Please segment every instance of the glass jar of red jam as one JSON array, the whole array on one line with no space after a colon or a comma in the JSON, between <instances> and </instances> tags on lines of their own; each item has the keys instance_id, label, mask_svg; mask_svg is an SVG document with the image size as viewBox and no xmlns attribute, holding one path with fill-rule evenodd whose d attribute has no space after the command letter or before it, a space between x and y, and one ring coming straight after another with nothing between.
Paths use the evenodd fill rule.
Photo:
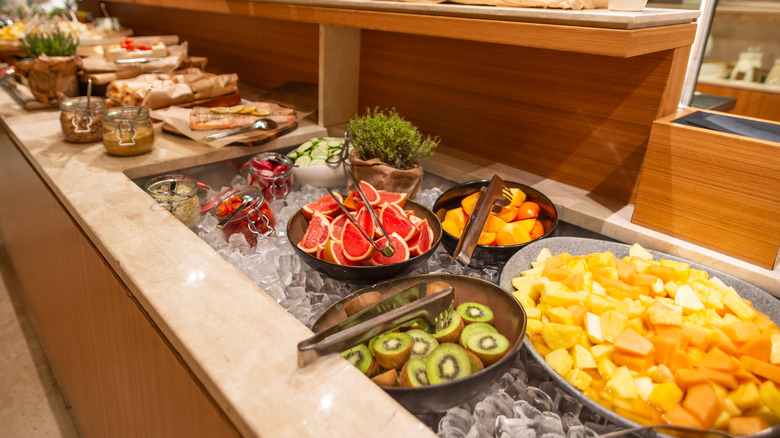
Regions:
<instances>
[{"instance_id":1,"label":"glass jar of red jam","mask_svg":"<svg viewBox=\"0 0 780 438\"><path fill-rule=\"evenodd\" d=\"M276 199L283 199L292 191L294 162L285 155L275 152L264 152L254 156L247 164L249 168L247 176L247 182L252 185L256 186L262 190L266 200L270 202Z\"/></svg>"},{"instance_id":2,"label":"glass jar of red jam","mask_svg":"<svg viewBox=\"0 0 780 438\"><path fill-rule=\"evenodd\" d=\"M218 196L214 201L213 213L219 221L218 228L220 226L226 241L235 233L242 233L250 245L255 246L259 238L267 236L273 233L276 222L276 218L263 194L257 186L243 186L228 191Z\"/></svg>"}]
</instances>

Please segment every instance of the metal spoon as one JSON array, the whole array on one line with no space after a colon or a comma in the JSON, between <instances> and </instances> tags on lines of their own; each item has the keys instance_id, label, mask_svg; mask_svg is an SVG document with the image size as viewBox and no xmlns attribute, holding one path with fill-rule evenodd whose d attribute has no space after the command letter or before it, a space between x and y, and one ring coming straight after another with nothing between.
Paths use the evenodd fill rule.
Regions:
<instances>
[{"instance_id":1,"label":"metal spoon","mask_svg":"<svg viewBox=\"0 0 780 438\"><path fill-rule=\"evenodd\" d=\"M140 115L150 95L150 93L153 87L152 85L149 85L143 98L138 108L137 114Z\"/></svg>"},{"instance_id":2,"label":"metal spoon","mask_svg":"<svg viewBox=\"0 0 780 438\"><path fill-rule=\"evenodd\" d=\"M705 430L673 425L653 425L624 429L615 431L600 435L596 438L611 438L631 434L637 432L653 430L654 431L661 431L665 430L670 431L683 432L685 437L695 437L726 438L738 438L725 432ZM780 424L778 424L763 430L755 434L739 438L768 438L780 436Z\"/></svg>"},{"instance_id":3,"label":"metal spoon","mask_svg":"<svg viewBox=\"0 0 780 438\"><path fill-rule=\"evenodd\" d=\"M278 126L276 122L269 118L261 118L254 122L252 125L245 127L223 132L209 135L203 138L204 140L209 141L245 132L256 129L269 130L276 129Z\"/></svg>"}]
</instances>

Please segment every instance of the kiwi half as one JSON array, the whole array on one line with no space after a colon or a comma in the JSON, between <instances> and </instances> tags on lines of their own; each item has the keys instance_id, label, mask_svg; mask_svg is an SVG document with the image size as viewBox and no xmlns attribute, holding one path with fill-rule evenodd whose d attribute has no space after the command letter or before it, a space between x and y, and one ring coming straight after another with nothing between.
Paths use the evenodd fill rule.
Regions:
<instances>
[{"instance_id":1,"label":"kiwi half","mask_svg":"<svg viewBox=\"0 0 780 438\"><path fill-rule=\"evenodd\" d=\"M472 352L467 350L471 359L472 365L472 374L476 373L484 369L484 365L480 358L475 354Z\"/></svg>"},{"instance_id":2,"label":"kiwi half","mask_svg":"<svg viewBox=\"0 0 780 438\"><path fill-rule=\"evenodd\" d=\"M371 379L376 385L383 387L390 387L397 386L398 380L398 373L396 369L392 368L375 376Z\"/></svg>"},{"instance_id":3,"label":"kiwi half","mask_svg":"<svg viewBox=\"0 0 780 438\"><path fill-rule=\"evenodd\" d=\"M374 354L379 364L386 369L400 369L411 355L413 342L411 336L405 332L390 332L379 336L373 344Z\"/></svg>"},{"instance_id":4,"label":"kiwi half","mask_svg":"<svg viewBox=\"0 0 780 438\"><path fill-rule=\"evenodd\" d=\"M411 358L424 358L439 345L439 343L434 336L422 330L416 329L405 332L411 336L413 342L411 354Z\"/></svg>"},{"instance_id":5,"label":"kiwi half","mask_svg":"<svg viewBox=\"0 0 780 438\"><path fill-rule=\"evenodd\" d=\"M486 367L496 362L505 355L509 348L509 343L508 339L499 333L495 332L483 331L469 337L466 345L467 349L475 354L482 360Z\"/></svg>"},{"instance_id":6,"label":"kiwi half","mask_svg":"<svg viewBox=\"0 0 780 438\"><path fill-rule=\"evenodd\" d=\"M462 317L466 325L479 322L490 324L494 321L494 315L490 308L486 305L474 302L464 302L457 306L456 310Z\"/></svg>"},{"instance_id":7,"label":"kiwi half","mask_svg":"<svg viewBox=\"0 0 780 438\"><path fill-rule=\"evenodd\" d=\"M461 333L459 340L461 345L465 348L467 347L467 341L470 336L483 331L498 332L491 324L485 323L477 322L479 323L473 323L465 326Z\"/></svg>"},{"instance_id":8,"label":"kiwi half","mask_svg":"<svg viewBox=\"0 0 780 438\"><path fill-rule=\"evenodd\" d=\"M446 343L456 343L459 339L461 333L465 326L462 318L458 312L452 312L451 316L447 322L446 326L442 329L433 334L434 338L441 344Z\"/></svg>"},{"instance_id":9,"label":"kiwi half","mask_svg":"<svg viewBox=\"0 0 780 438\"><path fill-rule=\"evenodd\" d=\"M447 382L466 377L472 374L472 363L468 352L456 344L450 343L445 344L441 344L435 349L431 353L426 359L426 374L431 385Z\"/></svg>"},{"instance_id":10,"label":"kiwi half","mask_svg":"<svg viewBox=\"0 0 780 438\"><path fill-rule=\"evenodd\" d=\"M341 355L348 361L357 367L360 371L369 376L373 375L376 371L377 367L377 363L368 347L363 343L342 352Z\"/></svg>"},{"instance_id":11,"label":"kiwi half","mask_svg":"<svg viewBox=\"0 0 780 438\"><path fill-rule=\"evenodd\" d=\"M426 386L429 384L427 376L425 360L418 358L410 358L405 364L400 373L399 379L401 387L417 387Z\"/></svg>"}]
</instances>

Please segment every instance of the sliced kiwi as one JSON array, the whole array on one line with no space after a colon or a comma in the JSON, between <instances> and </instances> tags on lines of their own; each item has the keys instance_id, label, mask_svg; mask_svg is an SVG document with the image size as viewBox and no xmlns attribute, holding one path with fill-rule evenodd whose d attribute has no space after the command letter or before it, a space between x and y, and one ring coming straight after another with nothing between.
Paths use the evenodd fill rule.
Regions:
<instances>
[{"instance_id":1,"label":"sliced kiwi","mask_svg":"<svg viewBox=\"0 0 780 438\"><path fill-rule=\"evenodd\" d=\"M465 326L461 333L459 340L460 341L460 345L466 348L468 339L471 335L484 331L497 332L497 330L491 325L487 323L481 323L473 323Z\"/></svg>"},{"instance_id":2,"label":"sliced kiwi","mask_svg":"<svg viewBox=\"0 0 780 438\"><path fill-rule=\"evenodd\" d=\"M439 345L439 343L434 336L422 330L416 329L405 332L411 336L413 342L411 354L411 358L422 358L427 356L434 349Z\"/></svg>"},{"instance_id":3,"label":"sliced kiwi","mask_svg":"<svg viewBox=\"0 0 780 438\"><path fill-rule=\"evenodd\" d=\"M472 374L480 371L484 369L484 365L482 361L477 355L470 351L466 351L468 352L471 359L472 365Z\"/></svg>"},{"instance_id":4,"label":"sliced kiwi","mask_svg":"<svg viewBox=\"0 0 780 438\"><path fill-rule=\"evenodd\" d=\"M400 373L399 379L401 387L415 387L426 386L429 384L426 370L425 360L420 358L410 358L405 364Z\"/></svg>"},{"instance_id":5,"label":"sliced kiwi","mask_svg":"<svg viewBox=\"0 0 780 438\"><path fill-rule=\"evenodd\" d=\"M413 342L411 336L404 332L390 332L379 336L373 344L373 348L374 354L379 364L386 369L400 369L411 355Z\"/></svg>"},{"instance_id":6,"label":"sliced kiwi","mask_svg":"<svg viewBox=\"0 0 780 438\"><path fill-rule=\"evenodd\" d=\"M398 373L396 369L392 368L377 375L372 377L372 381L379 386L386 387L390 387L397 386L398 380Z\"/></svg>"},{"instance_id":7,"label":"sliced kiwi","mask_svg":"<svg viewBox=\"0 0 780 438\"><path fill-rule=\"evenodd\" d=\"M493 313L489 307L483 304L474 302L465 302L458 305L456 311L462 316L464 323L468 325L474 323L481 322L491 324L494 319Z\"/></svg>"},{"instance_id":8,"label":"sliced kiwi","mask_svg":"<svg viewBox=\"0 0 780 438\"><path fill-rule=\"evenodd\" d=\"M360 371L369 376L371 376L376 372L377 366L377 362L372 355L368 347L363 343L342 352L341 355L348 361L357 367Z\"/></svg>"},{"instance_id":9,"label":"sliced kiwi","mask_svg":"<svg viewBox=\"0 0 780 438\"><path fill-rule=\"evenodd\" d=\"M499 333L483 331L469 337L466 345L467 349L477 355L483 362L485 366L489 366L503 357L509 349L509 343L508 339Z\"/></svg>"},{"instance_id":10,"label":"sliced kiwi","mask_svg":"<svg viewBox=\"0 0 780 438\"><path fill-rule=\"evenodd\" d=\"M446 323L446 326L432 335L434 336L440 344L447 343L456 343L459 339L461 333L464 327L464 323L462 318L458 312L452 312L451 316Z\"/></svg>"},{"instance_id":11,"label":"sliced kiwi","mask_svg":"<svg viewBox=\"0 0 780 438\"><path fill-rule=\"evenodd\" d=\"M450 343L441 344L435 349L431 353L426 359L426 374L431 385L447 382L466 377L472 373L472 366L471 359L467 351L456 344Z\"/></svg>"}]
</instances>

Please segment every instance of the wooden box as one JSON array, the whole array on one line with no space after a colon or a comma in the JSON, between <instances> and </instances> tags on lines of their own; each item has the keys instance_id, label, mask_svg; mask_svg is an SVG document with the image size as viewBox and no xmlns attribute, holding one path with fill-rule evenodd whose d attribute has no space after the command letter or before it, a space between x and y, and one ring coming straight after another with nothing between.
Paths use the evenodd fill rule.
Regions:
<instances>
[{"instance_id":1,"label":"wooden box","mask_svg":"<svg viewBox=\"0 0 780 438\"><path fill-rule=\"evenodd\" d=\"M780 143L693 126L675 123L685 116L702 116L694 113L699 109L689 109L675 115L654 121L640 176L632 222L696 244L768 269L775 268L780 247ZM766 124L762 126L780 133L780 124L763 120L708 111L703 113L724 115L731 121Z\"/></svg>"}]
</instances>

